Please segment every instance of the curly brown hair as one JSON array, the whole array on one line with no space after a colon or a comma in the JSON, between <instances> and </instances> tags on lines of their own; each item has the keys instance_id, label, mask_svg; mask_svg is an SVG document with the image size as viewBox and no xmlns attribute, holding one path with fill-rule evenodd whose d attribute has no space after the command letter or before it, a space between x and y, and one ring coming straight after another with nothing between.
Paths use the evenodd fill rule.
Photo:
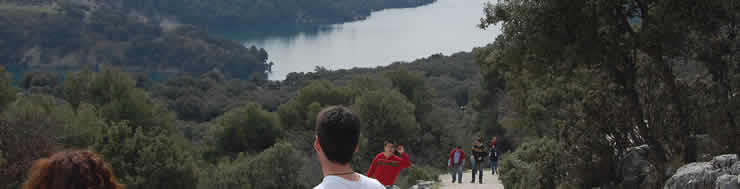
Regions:
<instances>
[{"instance_id":1,"label":"curly brown hair","mask_svg":"<svg viewBox=\"0 0 740 189\"><path fill-rule=\"evenodd\" d=\"M70 150L56 153L50 157L37 160L33 165L30 172L28 180L23 184L23 189L123 189L123 185L117 182L109 165L103 160L102 156L86 150Z\"/></svg>"}]
</instances>

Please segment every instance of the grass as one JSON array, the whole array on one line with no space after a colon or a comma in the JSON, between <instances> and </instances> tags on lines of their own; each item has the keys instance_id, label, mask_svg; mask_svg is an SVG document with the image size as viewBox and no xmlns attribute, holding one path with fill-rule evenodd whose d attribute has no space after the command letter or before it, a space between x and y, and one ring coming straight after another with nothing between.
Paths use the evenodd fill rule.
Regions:
<instances>
[{"instance_id":1,"label":"grass","mask_svg":"<svg viewBox=\"0 0 740 189\"><path fill-rule=\"evenodd\" d=\"M6 3L0 3L0 11L6 11L21 12L42 13L53 14L57 12L50 6L34 5L21 5Z\"/></svg>"}]
</instances>

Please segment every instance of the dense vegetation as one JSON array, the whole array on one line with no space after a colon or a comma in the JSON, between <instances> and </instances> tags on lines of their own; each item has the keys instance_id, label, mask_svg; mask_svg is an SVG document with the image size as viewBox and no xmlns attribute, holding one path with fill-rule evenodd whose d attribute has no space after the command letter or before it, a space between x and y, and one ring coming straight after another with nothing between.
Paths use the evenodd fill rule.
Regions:
<instances>
[{"instance_id":1,"label":"dense vegetation","mask_svg":"<svg viewBox=\"0 0 740 189\"><path fill-rule=\"evenodd\" d=\"M78 69L86 68L99 69L100 65L113 65L129 71L163 75L176 75L186 73L199 75L215 69L228 77L248 79L252 77L264 79L272 64L267 62L268 55L263 49L247 48L236 42L209 36L204 32L189 26L167 29L157 25L147 24L115 10L103 9L92 11L77 6L67 5L47 12L28 10L2 9L0 13L0 52L0 64L14 70L43 70Z\"/></svg>"},{"instance_id":2,"label":"dense vegetation","mask_svg":"<svg viewBox=\"0 0 740 189\"><path fill-rule=\"evenodd\" d=\"M366 171L374 155L382 150L382 140L391 139L404 143L415 165L404 172L397 183L406 186L418 179L435 179L441 169L448 150L453 145L470 143L474 111L462 111L457 108L474 102L466 100L475 93L479 79L471 53L459 53L451 56L434 55L411 63L395 63L386 67L331 71L319 68L313 73L293 73L287 80L277 81L226 79L220 72L211 72L198 76L177 77L161 83L140 84L146 81L112 68L103 68L100 72L83 71L65 75L64 82L55 82L59 76L53 73L37 72L25 74L18 88L10 86L10 74L3 71L0 100L2 107L2 124L0 128L0 148L3 161L0 165L0 185L11 187L16 186L33 160L64 148L87 148L102 153L114 168L118 177L130 188L166 188L174 186L181 188L307 188L320 182L320 171L312 146L315 116L321 108L332 105L344 105L354 110L363 119L363 133L360 151L354 160L357 171ZM451 87L462 93L447 92Z\"/></svg>"},{"instance_id":3,"label":"dense vegetation","mask_svg":"<svg viewBox=\"0 0 740 189\"><path fill-rule=\"evenodd\" d=\"M693 137L707 133L721 146L714 153L739 153L740 117L740 102L737 96L740 85L739 33L740 4L733 0L701 1L667 0L647 1L638 0L560 1L542 1L514 0L491 4L485 9L487 13L481 24L483 28L499 24L504 32L492 45L476 50L476 60L481 66L483 88L490 94L505 93L512 97L512 112L500 122L525 141L517 152L507 156L501 162L502 179L507 188L564 188L621 187L620 182L626 177L620 170L620 159L630 147L646 144L650 147L648 159L655 169L649 177L654 179L647 188L662 188L662 182L680 166L697 160L696 149L709 146L696 146ZM496 86L501 81L505 81L503 86Z\"/></svg>"},{"instance_id":4,"label":"dense vegetation","mask_svg":"<svg viewBox=\"0 0 740 189\"><path fill-rule=\"evenodd\" d=\"M256 0L213 0L209 1L193 0L129 0L125 1L111 0L99 0L95 1L85 0L57 0L29 2L25 0L2 0L6 2L28 4L49 4L49 2L74 2L94 8L113 8L124 12L147 17L154 21L172 21L204 27L233 28L237 26L247 29L256 29L280 25L313 24L332 24L361 19L369 16L372 11L390 8L402 8L419 6L434 2L434 0L272 0L268 1Z\"/></svg>"}]
</instances>

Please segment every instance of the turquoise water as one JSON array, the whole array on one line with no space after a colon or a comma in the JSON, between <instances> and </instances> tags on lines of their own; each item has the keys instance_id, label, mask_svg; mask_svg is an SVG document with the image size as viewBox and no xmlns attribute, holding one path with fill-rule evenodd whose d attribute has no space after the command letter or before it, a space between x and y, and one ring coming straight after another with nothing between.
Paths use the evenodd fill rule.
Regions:
<instances>
[{"instance_id":1,"label":"turquoise water","mask_svg":"<svg viewBox=\"0 0 740 189\"><path fill-rule=\"evenodd\" d=\"M227 37L241 41L247 46L254 46L266 49L270 56L269 60L275 62L269 79L282 81L289 72L305 72L312 71L318 66L324 67L328 69L343 69L355 67L373 67L387 65L397 61L410 61L438 53L448 55L462 51L469 51L475 47L483 46L493 41L499 33L498 28L492 28L488 30L482 30L476 27L483 14L483 7L486 0L439 0L432 4L414 8L396 9L391 9L375 12L365 20L333 25L316 26L284 27L277 26L262 32L227 32Z\"/></svg>"}]
</instances>

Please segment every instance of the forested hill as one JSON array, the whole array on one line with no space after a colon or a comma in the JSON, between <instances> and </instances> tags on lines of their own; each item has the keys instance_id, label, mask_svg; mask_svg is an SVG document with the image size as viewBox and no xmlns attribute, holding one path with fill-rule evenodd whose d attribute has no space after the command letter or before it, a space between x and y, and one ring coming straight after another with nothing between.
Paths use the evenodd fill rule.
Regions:
<instances>
[{"instance_id":1,"label":"forested hill","mask_svg":"<svg viewBox=\"0 0 740 189\"><path fill-rule=\"evenodd\" d=\"M342 105L350 108L363 119L360 149L352 162L358 172L367 172L373 157L382 150L383 140L394 140L406 146L414 165L402 172L396 183L406 189L417 180L434 180L445 166L446 155L451 145L468 145L477 132L489 134L501 128L490 124L495 118L495 103L477 99L491 96L477 85L481 79L472 53L458 53L450 56L433 55L410 63L395 63L389 66L332 71L320 68L310 73L293 73L284 81L229 79L216 71L197 76L174 77L165 82L151 85L117 69L105 68L100 71L84 71L67 74L61 83L56 73L38 72L26 74L19 88L8 85L10 73L0 69L0 182L0 188L15 188L24 179L31 162L61 149L72 148L90 149L102 154L115 170L116 176L129 188L174 188L195 189L224 188L308 188L321 182L320 172L313 147L315 117L320 109L333 105ZM464 111L459 106L473 106Z\"/></svg>"},{"instance_id":2,"label":"forested hill","mask_svg":"<svg viewBox=\"0 0 740 189\"><path fill-rule=\"evenodd\" d=\"M0 7L0 64L14 70L25 70L29 69L40 70L77 69L85 68L96 69L101 65L112 65L127 71L138 72L177 74L186 73L199 75L212 70L219 70L228 77L245 78L252 76L264 79L272 64L266 62L268 55L263 49L247 48L237 42L209 36L206 32L191 26L167 27L147 23L112 9L100 9L92 10L76 6L62 6L55 8L40 6L16 6L7 4Z\"/></svg>"},{"instance_id":3,"label":"forested hill","mask_svg":"<svg viewBox=\"0 0 740 189\"><path fill-rule=\"evenodd\" d=\"M227 27L242 26L252 28L259 28L281 24L330 24L362 19L369 16L371 12L383 9L413 7L431 3L436 0L211 0L207 1L197 0L128 0L124 1L116 0L40 0L33 1L17 0L0 0L2 2L33 4L56 4L62 2L69 2L87 6L91 8L99 8L103 7L116 9L132 14L144 16L153 20L171 19L181 23L195 25L203 27Z\"/></svg>"}]
</instances>

